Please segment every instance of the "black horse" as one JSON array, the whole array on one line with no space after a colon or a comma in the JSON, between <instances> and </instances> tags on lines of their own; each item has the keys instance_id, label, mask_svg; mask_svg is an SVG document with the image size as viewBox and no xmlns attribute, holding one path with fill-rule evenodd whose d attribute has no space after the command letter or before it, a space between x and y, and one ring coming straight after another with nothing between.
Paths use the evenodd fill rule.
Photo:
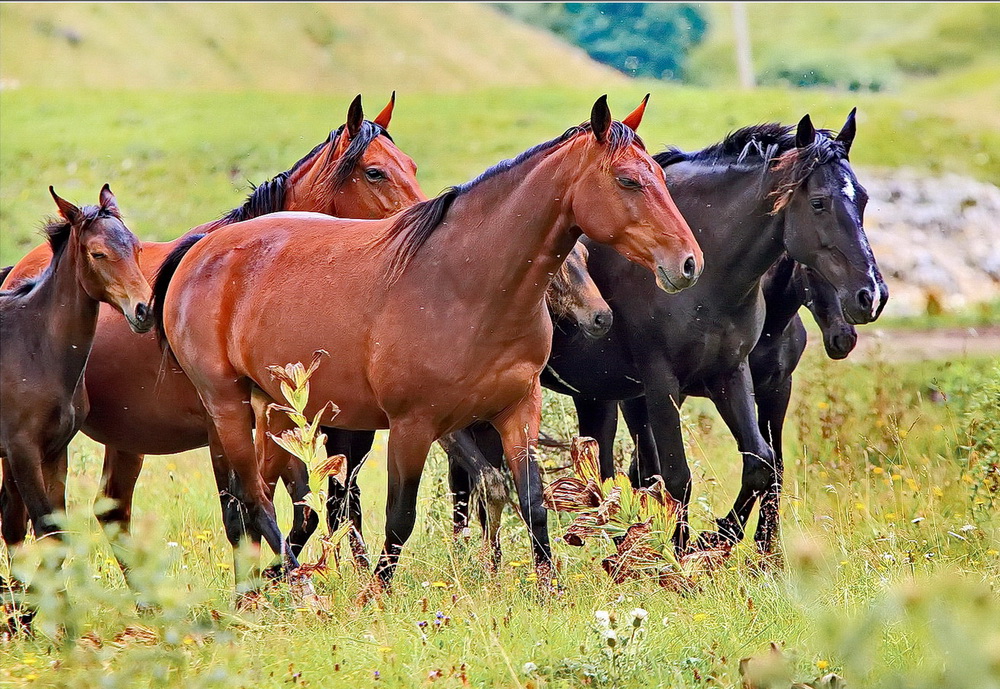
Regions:
<instances>
[{"instance_id":1,"label":"black horse","mask_svg":"<svg viewBox=\"0 0 1000 689\"><path fill-rule=\"evenodd\" d=\"M761 284L766 310L761 336L748 357L758 414L760 432L772 446L778 462L782 459L781 432L791 393L792 375L804 352L807 340L806 330L798 314L800 307L807 306L821 330L826 354L835 361L847 357L856 345L857 333L853 325L846 322L836 291L831 284L812 270L785 254L765 273ZM499 563L500 554L497 528L501 511L509 499L509 482L505 478L499 439L488 425L482 424L453 434L442 444L449 457L449 480L454 499L454 527L457 535L468 527L470 502L476 502L484 540L492 548L493 564ZM621 402L621 408L636 446L630 470L631 481L638 486L639 453L656 461L656 447L647 418L644 397L638 397ZM560 332L572 334L573 322L554 320Z\"/></svg>"},{"instance_id":2,"label":"black horse","mask_svg":"<svg viewBox=\"0 0 1000 689\"><path fill-rule=\"evenodd\" d=\"M615 324L603 341L566 348L556 339L543 382L550 388L574 396L582 434L600 442L602 473L613 473L612 445L618 418L613 402L645 396L645 411L657 455L639 453L638 479L644 485L661 475L669 492L683 507L676 541L681 548L687 544L686 507L690 499L691 475L684 452L678 408L686 396L710 397L735 438L743 458L742 486L731 512L719 521L717 536L733 543L740 540L757 497L763 501L755 539L763 552L771 552L777 528L782 467L757 425L748 355L761 335L765 318L761 278L785 252L832 283L847 321L854 325L876 319L888 295L861 224L867 196L847 160L856 129L853 110L838 135L815 130L807 114L795 128L772 124L743 128L716 145L690 154L672 148L658 156L676 203L693 228L706 256L706 269L695 287L667 298L656 295L653 282L598 247L591 248L590 272L615 313Z\"/></svg>"}]
</instances>

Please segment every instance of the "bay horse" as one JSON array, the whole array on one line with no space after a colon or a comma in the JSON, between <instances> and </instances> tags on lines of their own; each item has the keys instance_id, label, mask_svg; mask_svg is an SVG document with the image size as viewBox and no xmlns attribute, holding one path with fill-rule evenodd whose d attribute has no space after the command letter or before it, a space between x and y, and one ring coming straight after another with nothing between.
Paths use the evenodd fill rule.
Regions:
<instances>
[{"instance_id":1,"label":"bay horse","mask_svg":"<svg viewBox=\"0 0 1000 689\"><path fill-rule=\"evenodd\" d=\"M297 567L296 557L285 549L265 483L258 471L249 430L253 422L248 403L255 388L274 401L282 397L267 368L271 364L309 360L317 349L335 353L313 374L308 415L316 414L329 399L339 405L339 414L323 423L351 430L389 429L386 541L366 596L389 585L403 546L413 530L418 485L430 445L439 437L478 420L490 421L500 433L528 528L540 584L551 582L551 555L539 472L533 456L540 420L540 373L549 354L552 326L545 303L547 286L583 233L649 270L660 288L673 293L695 283L702 268L701 250L668 193L662 172L635 133L646 101L622 122L613 121L604 95L592 108L590 121L495 166L473 180L385 220L361 221L293 213L273 214L225 228L173 252L154 284L154 315L172 353L198 389L213 422L211 442L239 476L250 519L287 568Z\"/></svg>"},{"instance_id":2,"label":"bay horse","mask_svg":"<svg viewBox=\"0 0 1000 689\"><path fill-rule=\"evenodd\" d=\"M711 147L689 154L673 148L657 156L672 193L705 249L708 267L695 288L668 299L661 297L643 275L598 245L591 248L590 272L616 314L610 334L598 343L576 343L571 347L556 336L545 382L550 388L573 396L582 434L599 440L602 476L613 473L613 442L617 420L616 402L645 396L645 414L657 452L654 461L639 464L637 475L644 486L660 474L670 494L684 506L675 539L679 548L687 547L687 510L692 478L684 452L678 408L687 396L710 397L735 438L743 460L742 486L731 511L719 521L719 531L702 535L701 545L739 542L757 498L762 502L755 539L762 553L771 553L777 528L782 466L759 429L754 409L753 386L748 356L760 337L765 317L761 278L784 252L817 272L834 287L847 323L862 324L876 319L888 295L862 226L867 196L847 159L857 129L853 109L838 135L815 129L807 114L796 127L768 124L742 128Z\"/></svg>"},{"instance_id":3,"label":"bay horse","mask_svg":"<svg viewBox=\"0 0 1000 689\"><path fill-rule=\"evenodd\" d=\"M40 276L0 295L0 449L4 476L0 488L0 532L9 549L25 539L29 520L37 539L59 533L54 512L65 512L67 459L67 446L87 414L87 400L82 380L96 329L101 302L118 311L134 333L146 332L154 325L148 305L152 291L139 266L141 244L123 222L115 197L107 184L101 189L98 205L79 207L59 197L50 185L49 189L62 219L50 221L45 228L52 259Z\"/></svg>"},{"instance_id":4,"label":"bay horse","mask_svg":"<svg viewBox=\"0 0 1000 689\"><path fill-rule=\"evenodd\" d=\"M106 527L128 532L134 488L146 454L175 454L208 445L207 415L194 387L180 369L165 361L155 336L130 337L125 321L110 308L102 308L85 379L91 409L81 430L106 447L101 492L111 505L98 511L98 518ZM242 205L218 219L191 229L184 237L212 233L229 225L277 211L300 210L360 218L381 218L426 198L415 179L416 167L411 158L398 148L388 133L396 94L373 121L365 120L360 94L349 106L346 122L288 170L257 186ZM166 256L185 239L168 242L144 242L139 264L150 282ZM17 264L6 285L32 274L49 250L35 249ZM213 466L225 516L233 513L226 495L229 477L215 462ZM304 519L301 506L297 506L297 520Z\"/></svg>"},{"instance_id":5,"label":"bay horse","mask_svg":"<svg viewBox=\"0 0 1000 689\"><path fill-rule=\"evenodd\" d=\"M576 242L562 267L554 275L546 293L546 302L555 328L573 328L584 336L596 339L604 336L612 323L614 315L587 271L588 250L581 242ZM351 541L355 561L363 568L368 567L367 550L363 537L360 489L357 484L357 473L371 449L374 432L328 430L328 455L343 454L347 457L347 486L342 486L331 478L329 482L328 523L334 532L345 518L352 521ZM488 520L493 542L497 542L499 524L497 506L502 506L507 496L507 489L502 477L490 468L469 461L463 453L463 434L458 432L439 438L438 442L448 455L450 467L450 485L455 501L456 531L461 531L468 523L467 513L473 489L485 485L492 488L496 499L484 501L483 505L495 519L488 519L483 511L484 531ZM263 439L258 443L259 463L264 479L272 493L279 477L299 489L292 499L300 502L308 491L308 471L304 463L296 457L286 457L269 441ZM287 540L296 557L317 527L318 518L311 514L309 519L294 521ZM281 468L283 460L292 463L288 470ZM261 416L258 412L256 423L258 428L263 426ZM464 520L459 524L458 515L464 515ZM291 473L295 477L289 482L288 477Z\"/></svg>"}]
</instances>

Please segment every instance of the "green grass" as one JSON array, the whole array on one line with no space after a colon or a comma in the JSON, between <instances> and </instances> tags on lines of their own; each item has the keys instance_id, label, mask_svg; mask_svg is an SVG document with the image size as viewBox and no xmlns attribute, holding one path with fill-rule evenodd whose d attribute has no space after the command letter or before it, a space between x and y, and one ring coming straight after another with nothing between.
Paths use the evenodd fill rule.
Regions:
<instances>
[{"instance_id":1,"label":"green grass","mask_svg":"<svg viewBox=\"0 0 1000 689\"><path fill-rule=\"evenodd\" d=\"M484 575L475 544L452 543L443 455L434 450L421 488L417 526L397 575L395 592L380 605L358 608L352 600L365 581L346 563L315 583L332 601L328 619L298 609L282 588L271 593L262 609L244 612L231 606L231 554L222 535L207 454L203 451L149 459L137 489L136 514L144 598L158 606L158 614L137 614L103 537L90 515L100 473L99 447L83 437L73 443L69 487L73 551L63 576L72 596L46 598L36 636L0 647L0 685L33 687L116 686L498 686L739 687L739 659L763 653L772 641L782 645L799 682L835 670L854 687L1000 687L995 619L1000 612L1000 505L976 456L965 450L971 399L998 370L997 360L931 362L907 367L827 361L811 348L800 371L787 427L783 539L788 563L784 572L757 572L750 544L740 546L728 564L686 596L643 582L614 586L598 566L608 548L596 543L583 549L554 543L564 592L559 599L539 603L531 580L525 527L510 510L502 527L505 562L497 576ZM703 528L731 502L740 476L735 446L715 412L701 399L684 407L685 434L694 474L694 528ZM376 550L384 519L384 445L382 436L361 477L370 550ZM615 611L621 633L627 633L630 609L648 610L643 639L612 657L595 625L595 610ZM545 428L562 434L573 425L568 399L548 397ZM149 630L154 642L121 635L129 625ZM926 394L930 384L949 392L947 403L937 403ZM544 460L549 466L566 461L555 453ZM319 548L313 543L304 559L315 560ZM279 503L281 518L287 520L286 498ZM562 519L550 517L555 536ZM60 636L58 623L72 631Z\"/></svg>"},{"instance_id":2,"label":"green grass","mask_svg":"<svg viewBox=\"0 0 1000 689\"><path fill-rule=\"evenodd\" d=\"M216 90L257 90L322 93L358 91L389 93L390 89L449 91L496 85L535 85L564 82L592 85L621 82L626 79L543 31L523 26L485 5L467 3L5 3L0 9L0 77L27 87L50 87L69 93L79 89Z\"/></svg>"},{"instance_id":3,"label":"green grass","mask_svg":"<svg viewBox=\"0 0 1000 689\"><path fill-rule=\"evenodd\" d=\"M345 120L352 92L329 94L108 92L94 91L64 92L26 88L0 93L0 264L11 264L38 242L37 229L43 217L54 211L47 185L77 203L93 203L102 184L108 181L117 194L129 226L144 239L169 239L240 204L251 186L284 171ZM945 117L893 96L762 89L751 93L639 82L611 88L502 88L450 94L400 92L391 128L398 145L418 162L420 181L429 195L470 178L504 157L509 157L586 119L597 95L609 90L612 112L623 117L649 89L653 94L641 132L650 150L661 150L667 143L694 149L716 142L732 129L772 119L793 124L808 111L817 125L838 129L852 106L859 106L859 131L851 159L859 168L911 166L932 171L955 171L1000 183L1000 130L985 129L960 118ZM367 112L373 116L384 104L389 93L365 91Z\"/></svg>"}]
</instances>

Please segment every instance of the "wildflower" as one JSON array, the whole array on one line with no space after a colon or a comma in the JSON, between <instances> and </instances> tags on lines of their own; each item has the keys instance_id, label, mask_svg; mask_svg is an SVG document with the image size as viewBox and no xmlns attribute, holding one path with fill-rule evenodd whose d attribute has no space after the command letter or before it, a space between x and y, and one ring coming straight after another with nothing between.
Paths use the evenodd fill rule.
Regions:
<instances>
[{"instance_id":1,"label":"wildflower","mask_svg":"<svg viewBox=\"0 0 1000 689\"><path fill-rule=\"evenodd\" d=\"M448 583L441 581L435 581L430 584L431 587L436 588L446 588L448 587Z\"/></svg>"},{"instance_id":2,"label":"wildflower","mask_svg":"<svg viewBox=\"0 0 1000 689\"><path fill-rule=\"evenodd\" d=\"M169 541L167 544L167 547L174 548L178 547L178 543L173 541Z\"/></svg>"},{"instance_id":3,"label":"wildflower","mask_svg":"<svg viewBox=\"0 0 1000 689\"><path fill-rule=\"evenodd\" d=\"M986 551L987 555L994 556L1000 555L1000 551L998 551L994 549L989 549Z\"/></svg>"},{"instance_id":4,"label":"wildflower","mask_svg":"<svg viewBox=\"0 0 1000 689\"><path fill-rule=\"evenodd\" d=\"M933 494L937 497L943 497L944 494L940 487L935 486L932 490Z\"/></svg>"},{"instance_id":5,"label":"wildflower","mask_svg":"<svg viewBox=\"0 0 1000 689\"><path fill-rule=\"evenodd\" d=\"M374 673L374 680L376 680L376 681L380 679L380 672L377 670L375 670Z\"/></svg>"},{"instance_id":6,"label":"wildflower","mask_svg":"<svg viewBox=\"0 0 1000 689\"><path fill-rule=\"evenodd\" d=\"M826 670L829 666L829 662L825 660L821 659L816 662L816 665L819 670Z\"/></svg>"},{"instance_id":7,"label":"wildflower","mask_svg":"<svg viewBox=\"0 0 1000 689\"><path fill-rule=\"evenodd\" d=\"M618 641L616 632L612 629L603 630L602 635L605 641L610 648L614 648L617 644L617 640Z\"/></svg>"},{"instance_id":8,"label":"wildflower","mask_svg":"<svg viewBox=\"0 0 1000 689\"><path fill-rule=\"evenodd\" d=\"M709 616L705 613L697 613L692 618L694 622L700 622L705 620Z\"/></svg>"},{"instance_id":9,"label":"wildflower","mask_svg":"<svg viewBox=\"0 0 1000 689\"><path fill-rule=\"evenodd\" d=\"M631 611L632 621L632 625L637 628L641 626L643 622L647 617L649 613L644 609L640 608L636 608Z\"/></svg>"},{"instance_id":10,"label":"wildflower","mask_svg":"<svg viewBox=\"0 0 1000 689\"><path fill-rule=\"evenodd\" d=\"M601 626L606 628L610 628L610 614L606 611L596 611L594 615L598 622Z\"/></svg>"},{"instance_id":11,"label":"wildflower","mask_svg":"<svg viewBox=\"0 0 1000 689\"><path fill-rule=\"evenodd\" d=\"M530 674L537 671L537 665L534 663L529 661L524 664L522 669L524 674Z\"/></svg>"},{"instance_id":12,"label":"wildflower","mask_svg":"<svg viewBox=\"0 0 1000 689\"><path fill-rule=\"evenodd\" d=\"M872 468L872 473L876 475L880 475L886 472L884 470L882 467L876 466Z\"/></svg>"}]
</instances>

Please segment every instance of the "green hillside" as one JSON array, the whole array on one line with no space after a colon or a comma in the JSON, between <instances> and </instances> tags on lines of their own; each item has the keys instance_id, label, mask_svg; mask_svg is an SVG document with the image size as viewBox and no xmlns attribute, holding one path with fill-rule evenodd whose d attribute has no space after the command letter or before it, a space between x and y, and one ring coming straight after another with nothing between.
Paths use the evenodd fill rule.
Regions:
<instances>
[{"instance_id":1,"label":"green hillside","mask_svg":"<svg viewBox=\"0 0 1000 689\"><path fill-rule=\"evenodd\" d=\"M259 90L320 93L368 90L445 91L504 85L534 85L561 82L589 85L623 82L626 78L590 60L585 54L541 30L522 25L483 4L308 3L3 3L0 7L0 79L26 87L181 90Z\"/></svg>"},{"instance_id":2,"label":"green hillside","mask_svg":"<svg viewBox=\"0 0 1000 689\"><path fill-rule=\"evenodd\" d=\"M813 80L822 86L828 80L841 89L876 90L904 95L924 105L1000 128L1000 6L994 3L746 3L754 68L760 84ZM705 86L733 86L737 83L731 3L701 4L709 19L708 39L692 52L687 71L693 82Z\"/></svg>"}]
</instances>

